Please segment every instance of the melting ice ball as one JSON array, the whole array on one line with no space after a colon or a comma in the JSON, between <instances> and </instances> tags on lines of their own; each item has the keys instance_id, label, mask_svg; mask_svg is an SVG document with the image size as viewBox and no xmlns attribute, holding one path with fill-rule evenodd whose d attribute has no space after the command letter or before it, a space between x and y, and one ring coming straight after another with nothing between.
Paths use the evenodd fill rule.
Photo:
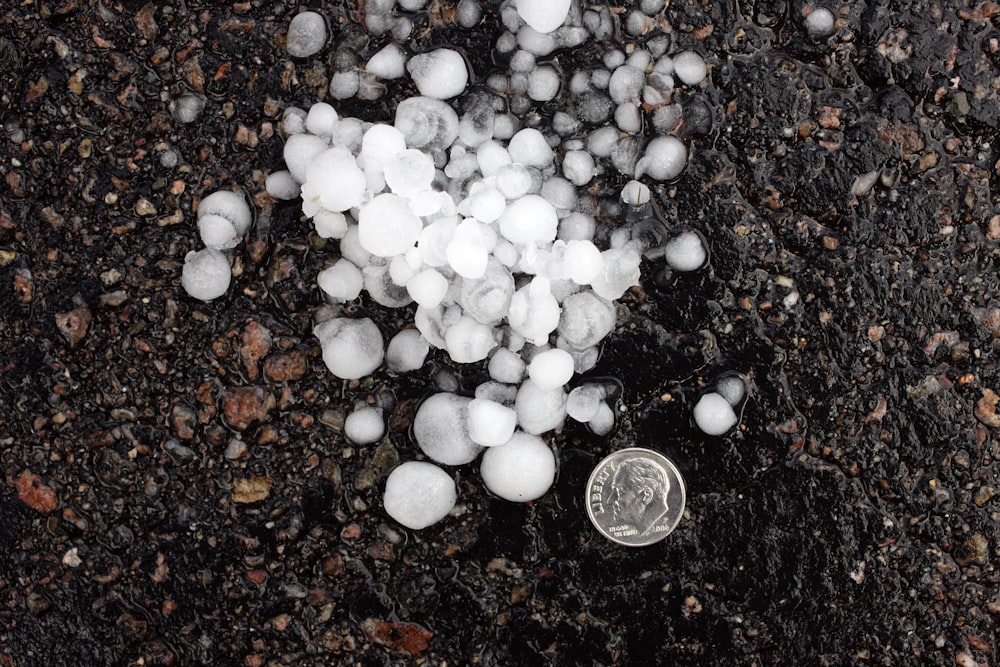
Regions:
<instances>
[{"instance_id":1,"label":"melting ice ball","mask_svg":"<svg viewBox=\"0 0 1000 667\"><path fill-rule=\"evenodd\" d=\"M228 249L236 247L252 223L252 213L243 195L230 190L219 190L205 197L198 206L197 215L200 236L202 241L208 248L220 249Z\"/></svg>"},{"instance_id":2,"label":"melting ice ball","mask_svg":"<svg viewBox=\"0 0 1000 667\"><path fill-rule=\"evenodd\" d=\"M411 529L421 529L440 521L454 508L457 498L457 491L453 480L444 470L430 463L411 461L402 464L393 470L387 478L383 501L384 509L394 520Z\"/></svg>"},{"instance_id":3,"label":"melting ice ball","mask_svg":"<svg viewBox=\"0 0 1000 667\"><path fill-rule=\"evenodd\" d=\"M517 432L504 446L488 448L483 457L480 470L485 485L491 492L504 499L516 502L525 502L537 499L546 493L553 483L555 475L555 458L551 450L539 436Z\"/></svg>"},{"instance_id":4,"label":"melting ice ball","mask_svg":"<svg viewBox=\"0 0 1000 667\"><path fill-rule=\"evenodd\" d=\"M702 396L694 407L693 414L696 425L706 434L716 436L724 434L738 423L738 418L732 404L721 394L714 392L708 392Z\"/></svg>"}]
</instances>

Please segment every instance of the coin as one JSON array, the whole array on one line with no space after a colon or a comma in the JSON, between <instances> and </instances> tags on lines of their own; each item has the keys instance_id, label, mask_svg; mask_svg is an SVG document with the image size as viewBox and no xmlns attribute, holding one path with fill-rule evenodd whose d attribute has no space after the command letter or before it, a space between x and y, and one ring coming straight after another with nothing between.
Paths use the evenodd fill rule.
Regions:
<instances>
[{"instance_id":1,"label":"coin","mask_svg":"<svg viewBox=\"0 0 1000 667\"><path fill-rule=\"evenodd\" d=\"M686 496L685 484L676 466L667 458L656 451L637 447L629 447L615 452L604 458L591 473L586 490L586 503L589 517L597 529L609 540L623 545L636 547L650 545L663 539L676 528L683 513Z\"/></svg>"}]
</instances>

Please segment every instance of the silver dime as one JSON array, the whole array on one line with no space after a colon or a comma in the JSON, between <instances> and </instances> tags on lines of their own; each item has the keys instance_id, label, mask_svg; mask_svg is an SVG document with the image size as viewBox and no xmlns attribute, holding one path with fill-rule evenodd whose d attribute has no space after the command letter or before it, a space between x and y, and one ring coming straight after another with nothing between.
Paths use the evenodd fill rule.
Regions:
<instances>
[{"instance_id":1,"label":"silver dime","mask_svg":"<svg viewBox=\"0 0 1000 667\"><path fill-rule=\"evenodd\" d=\"M686 496L685 484L676 466L662 454L645 448L632 447L617 451L604 458L594 469L587 483L586 502L589 517L597 529L611 541L628 546L646 546L662 540L676 528L683 513Z\"/></svg>"}]
</instances>

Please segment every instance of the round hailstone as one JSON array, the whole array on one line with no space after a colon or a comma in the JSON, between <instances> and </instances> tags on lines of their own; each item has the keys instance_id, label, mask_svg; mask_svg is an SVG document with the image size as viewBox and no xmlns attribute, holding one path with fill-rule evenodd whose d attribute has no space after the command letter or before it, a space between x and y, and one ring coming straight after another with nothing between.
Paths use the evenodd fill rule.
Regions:
<instances>
[{"instance_id":1,"label":"round hailstone","mask_svg":"<svg viewBox=\"0 0 1000 667\"><path fill-rule=\"evenodd\" d=\"M587 423L588 428L595 434L599 436L604 436L609 434L613 430L615 423L615 417L614 412L610 406L603 402L598 405L598 409L596 413Z\"/></svg>"},{"instance_id":2,"label":"round hailstone","mask_svg":"<svg viewBox=\"0 0 1000 667\"><path fill-rule=\"evenodd\" d=\"M516 384L520 382L524 375L526 365L520 355L505 347L501 347L496 350L490 359L488 366L488 371L491 378L496 381L502 383Z\"/></svg>"},{"instance_id":3,"label":"round hailstone","mask_svg":"<svg viewBox=\"0 0 1000 667\"><path fill-rule=\"evenodd\" d=\"M406 99L397 104L394 125L404 136L407 147L434 150L444 150L454 142L459 133L459 118L457 113L448 103L430 96L419 96Z\"/></svg>"},{"instance_id":4,"label":"round hailstone","mask_svg":"<svg viewBox=\"0 0 1000 667\"><path fill-rule=\"evenodd\" d=\"M464 315L447 329L445 340L448 353L452 360L459 363L474 363L485 359L496 345L493 328L487 325L480 323L471 317Z\"/></svg>"},{"instance_id":5,"label":"round hailstone","mask_svg":"<svg viewBox=\"0 0 1000 667\"><path fill-rule=\"evenodd\" d=\"M682 272L694 271L704 266L707 260L707 252L699 235L693 232L684 232L668 241L664 248L664 256L666 261L672 269Z\"/></svg>"},{"instance_id":6,"label":"round hailstone","mask_svg":"<svg viewBox=\"0 0 1000 667\"><path fill-rule=\"evenodd\" d=\"M349 150L341 146L336 146L326 150L313 158L306 168L306 180L302 185L303 212L311 216L321 207L329 211L340 212L359 206L365 198L367 186L366 176Z\"/></svg>"},{"instance_id":7,"label":"round hailstone","mask_svg":"<svg viewBox=\"0 0 1000 667\"><path fill-rule=\"evenodd\" d=\"M410 199L420 193L431 189L431 184L435 175L434 159L428 154L416 149L407 149L397 153L384 164L384 173L385 181L393 193Z\"/></svg>"},{"instance_id":8,"label":"round hailstone","mask_svg":"<svg viewBox=\"0 0 1000 667\"><path fill-rule=\"evenodd\" d=\"M600 250L589 240L568 240L564 255L564 276L579 285L589 285L594 278L602 272L603 260Z\"/></svg>"},{"instance_id":9,"label":"round hailstone","mask_svg":"<svg viewBox=\"0 0 1000 667\"><path fill-rule=\"evenodd\" d=\"M199 217L198 221L199 235L204 245L209 248L220 250L231 249L239 244L241 237L230 220L219 215L209 214Z\"/></svg>"},{"instance_id":10,"label":"round hailstone","mask_svg":"<svg viewBox=\"0 0 1000 667\"><path fill-rule=\"evenodd\" d=\"M537 354L532 359L528 367L528 374L532 381L543 391L547 391L562 387L572 378L574 370L574 361L572 356L567 352L561 349L550 349Z\"/></svg>"},{"instance_id":11,"label":"round hailstone","mask_svg":"<svg viewBox=\"0 0 1000 667\"><path fill-rule=\"evenodd\" d=\"M414 275L406 284L406 288L409 294L418 305L428 308L433 308L440 304L447 292L449 287L448 281L441 273L434 269L426 269Z\"/></svg>"},{"instance_id":12,"label":"round hailstone","mask_svg":"<svg viewBox=\"0 0 1000 667\"><path fill-rule=\"evenodd\" d=\"M539 130L532 128L524 128L515 134L508 143L507 149L513 162L528 166L542 168L546 167L552 163L554 154L543 134Z\"/></svg>"},{"instance_id":13,"label":"round hailstone","mask_svg":"<svg viewBox=\"0 0 1000 667\"><path fill-rule=\"evenodd\" d=\"M745 380L741 376L734 374L722 376L716 383L715 392L723 396L734 408L740 404L745 398L747 389Z\"/></svg>"},{"instance_id":14,"label":"round hailstone","mask_svg":"<svg viewBox=\"0 0 1000 667\"><path fill-rule=\"evenodd\" d=\"M352 411L344 421L344 435L353 443L359 445L371 444L380 440L385 432L385 426L382 408L366 406Z\"/></svg>"},{"instance_id":15,"label":"round hailstone","mask_svg":"<svg viewBox=\"0 0 1000 667\"><path fill-rule=\"evenodd\" d=\"M406 149L406 143L402 132L393 126L384 124L375 124L365 131L362 141L360 156L369 159L373 159L380 165L385 165L398 153Z\"/></svg>"},{"instance_id":16,"label":"round hailstone","mask_svg":"<svg viewBox=\"0 0 1000 667\"><path fill-rule=\"evenodd\" d=\"M396 43L390 43L372 56L365 66L365 70L380 79L387 80L398 79L405 74L406 55L402 48Z\"/></svg>"},{"instance_id":17,"label":"round hailstone","mask_svg":"<svg viewBox=\"0 0 1000 667\"><path fill-rule=\"evenodd\" d=\"M528 379L523 382L518 390L514 406L518 416L518 422L521 428L528 433L540 434L558 427L563 424L566 414L566 401L567 395L561 386L550 390L545 390L540 387L532 380Z\"/></svg>"},{"instance_id":18,"label":"round hailstone","mask_svg":"<svg viewBox=\"0 0 1000 667\"><path fill-rule=\"evenodd\" d=\"M528 86L527 93L529 98L538 102L545 102L550 101L558 95L561 84L561 78L556 70L550 66L542 66L537 68L528 75Z\"/></svg>"},{"instance_id":19,"label":"round hailstone","mask_svg":"<svg viewBox=\"0 0 1000 667\"><path fill-rule=\"evenodd\" d=\"M529 284L516 291L511 298L508 316L510 327L517 333L536 345L547 344L549 334L558 327L561 311L560 306L551 292L549 279L537 275Z\"/></svg>"},{"instance_id":20,"label":"round hailstone","mask_svg":"<svg viewBox=\"0 0 1000 667\"><path fill-rule=\"evenodd\" d=\"M335 109L331 105L321 102L313 104L308 110L305 122L306 129L309 133L326 138L332 136L336 127L338 119L338 115Z\"/></svg>"},{"instance_id":21,"label":"round hailstone","mask_svg":"<svg viewBox=\"0 0 1000 667\"><path fill-rule=\"evenodd\" d=\"M705 79L707 72L707 68L704 60L700 55L693 51L685 51L672 56L674 75L688 86L695 86L701 83Z\"/></svg>"},{"instance_id":22,"label":"round hailstone","mask_svg":"<svg viewBox=\"0 0 1000 667\"><path fill-rule=\"evenodd\" d=\"M380 332L372 320L368 318L357 319L341 318L333 318L316 326L313 331L321 344L324 362L332 373L339 378L347 380L359 379L370 374L381 365L384 353L383 340Z\"/></svg>"},{"instance_id":23,"label":"round hailstone","mask_svg":"<svg viewBox=\"0 0 1000 667\"><path fill-rule=\"evenodd\" d=\"M227 249L235 247L252 224L252 214L244 196L231 190L220 190L207 195L199 204L197 214L200 236L207 247L218 249Z\"/></svg>"},{"instance_id":24,"label":"round hailstone","mask_svg":"<svg viewBox=\"0 0 1000 667\"><path fill-rule=\"evenodd\" d=\"M562 312L558 326L558 332L564 341L573 348L581 350L594 346L606 337L612 330L616 321L616 310L613 304L590 291L581 291L570 295L563 300Z\"/></svg>"},{"instance_id":25,"label":"round hailstone","mask_svg":"<svg viewBox=\"0 0 1000 667\"><path fill-rule=\"evenodd\" d=\"M483 448L472 440L469 433L467 408L472 399L462 397L452 393L445 392L432 395L422 402L418 408L413 421L413 434L421 450L430 458L445 465L461 465L470 462L476 458Z\"/></svg>"},{"instance_id":26,"label":"round hailstone","mask_svg":"<svg viewBox=\"0 0 1000 667\"><path fill-rule=\"evenodd\" d=\"M555 476L555 458L551 450L542 439L537 436L518 432L504 446L488 448L483 457L480 470L485 485L491 492L500 497L513 502L527 502L539 498L545 494L553 484Z\"/></svg>"},{"instance_id":27,"label":"round hailstone","mask_svg":"<svg viewBox=\"0 0 1000 667\"><path fill-rule=\"evenodd\" d=\"M604 402L606 395L604 388L597 384L586 384L575 388L569 393L566 406L568 416L579 422L586 423L590 421L598 414L600 407Z\"/></svg>"},{"instance_id":28,"label":"round hailstone","mask_svg":"<svg viewBox=\"0 0 1000 667\"><path fill-rule=\"evenodd\" d=\"M703 395L694 407L693 416L696 424L700 430L709 435L717 436L725 433L738 423L738 418L733 407L725 397L715 392L710 392Z\"/></svg>"},{"instance_id":29,"label":"round hailstone","mask_svg":"<svg viewBox=\"0 0 1000 667\"><path fill-rule=\"evenodd\" d=\"M265 189L270 196L276 199L285 201L297 198L300 194L300 186L291 175L292 174L287 169L275 171L269 174L265 180Z\"/></svg>"},{"instance_id":30,"label":"round hailstone","mask_svg":"<svg viewBox=\"0 0 1000 667\"><path fill-rule=\"evenodd\" d=\"M683 170L687 161L687 150L683 142L672 136L655 138L648 144L642 157L636 162L635 175L637 179L644 175L648 175L655 180L666 181L677 177Z\"/></svg>"},{"instance_id":31,"label":"round hailstone","mask_svg":"<svg viewBox=\"0 0 1000 667\"><path fill-rule=\"evenodd\" d=\"M231 279L231 270L228 258L220 251L209 247L196 252L192 251L187 254L182 271L181 282L184 289L190 296L203 301L210 301L225 294L229 287Z\"/></svg>"},{"instance_id":32,"label":"round hailstone","mask_svg":"<svg viewBox=\"0 0 1000 667\"><path fill-rule=\"evenodd\" d=\"M564 157L562 165L564 176L572 183L577 186L581 186L585 185L591 181L596 172L596 168L594 158L588 152L581 150L567 151Z\"/></svg>"},{"instance_id":33,"label":"round hailstone","mask_svg":"<svg viewBox=\"0 0 1000 667\"><path fill-rule=\"evenodd\" d=\"M325 140L317 136L303 133L299 133L288 136L283 151L283 159L292 177L299 183L304 183L307 179L307 169L315 157L329 149Z\"/></svg>"},{"instance_id":34,"label":"round hailstone","mask_svg":"<svg viewBox=\"0 0 1000 667\"><path fill-rule=\"evenodd\" d=\"M360 209L359 220L359 239L363 248L374 255L381 257L389 257L404 253L415 244L423 227L420 218L410 211L407 201L400 196L386 193L378 195Z\"/></svg>"},{"instance_id":35,"label":"round hailstone","mask_svg":"<svg viewBox=\"0 0 1000 667\"><path fill-rule=\"evenodd\" d=\"M332 265L321 271L317 277L317 283L326 296L334 301L343 302L354 300L360 295L364 284L364 278L360 269L348 260L341 258Z\"/></svg>"},{"instance_id":36,"label":"round hailstone","mask_svg":"<svg viewBox=\"0 0 1000 667\"><path fill-rule=\"evenodd\" d=\"M491 236L492 228L471 218L463 221L456 227L453 235L446 248L446 256L450 267L464 279L475 280L482 278L486 271L488 264L490 251L495 243L495 233Z\"/></svg>"},{"instance_id":37,"label":"round hailstone","mask_svg":"<svg viewBox=\"0 0 1000 667\"><path fill-rule=\"evenodd\" d=\"M537 32L542 33L551 33L561 26L569 14L571 0L518 0L516 10L521 19Z\"/></svg>"},{"instance_id":38,"label":"round hailstone","mask_svg":"<svg viewBox=\"0 0 1000 667\"><path fill-rule=\"evenodd\" d=\"M493 324L498 322L507 314L515 286L514 280L510 270L494 257L490 257L487 261L485 271L480 279L463 279L459 299L459 303L467 315L484 324Z\"/></svg>"},{"instance_id":39,"label":"round hailstone","mask_svg":"<svg viewBox=\"0 0 1000 667\"><path fill-rule=\"evenodd\" d=\"M425 462L411 461L402 464L394 469L387 478L383 500L385 510L389 516L399 523L411 529L418 530L429 526L441 520L454 508L457 498L457 491L453 480L444 470L430 463Z\"/></svg>"},{"instance_id":40,"label":"round hailstone","mask_svg":"<svg viewBox=\"0 0 1000 667\"><path fill-rule=\"evenodd\" d=\"M326 22L320 14L313 12L308 11L297 14L290 22L287 35L286 50L294 57L308 57L320 51L324 46L327 36Z\"/></svg>"},{"instance_id":41,"label":"round hailstone","mask_svg":"<svg viewBox=\"0 0 1000 667\"><path fill-rule=\"evenodd\" d=\"M805 16L804 21L804 27L811 38L817 40L826 38L833 34L835 27L835 18L833 13L827 7L816 7Z\"/></svg>"},{"instance_id":42,"label":"round hailstone","mask_svg":"<svg viewBox=\"0 0 1000 667\"><path fill-rule=\"evenodd\" d=\"M499 231L502 236L516 245L536 244L540 246L551 242L556 238L559 222L556 208L540 195L525 195L507 205L499 219Z\"/></svg>"},{"instance_id":43,"label":"round hailstone","mask_svg":"<svg viewBox=\"0 0 1000 667\"><path fill-rule=\"evenodd\" d=\"M465 60L456 50L442 48L414 56L405 65L420 94L433 99L444 100L455 97L464 91L468 82L468 71Z\"/></svg>"},{"instance_id":44,"label":"round hailstone","mask_svg":"<svg viewBox=\"0 0 1000 667\"><path fill-rule=\"evenodd\" d=\"M478 444L488 447L500 446L508 442L513 435L517 422L517 416L514 410L491 400L476 398L469 403L469 431L471 439Z\"/></svg>"},{"instance_id":45,"label":"round hailstone","mask_svg":"<svg viewBox=\"0 0 1000 667\"><path fill-rule=\"evenodd\" d=\"M396 334L390 341L385 354L386 365L392 372L403 373L421 368L429 351L429 344L417 329L405 329Z\"/></svg>"}]
</instances>

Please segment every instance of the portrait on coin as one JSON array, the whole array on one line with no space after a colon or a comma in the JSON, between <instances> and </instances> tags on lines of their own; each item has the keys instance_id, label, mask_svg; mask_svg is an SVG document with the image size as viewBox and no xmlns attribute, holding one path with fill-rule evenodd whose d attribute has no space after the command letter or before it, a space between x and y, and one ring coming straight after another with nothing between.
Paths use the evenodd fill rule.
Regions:
<instances>
[{"instance_id":1,"label":"portrait on coin","mask_svg":"<svg viewBox=\"0 0 1000 667\"><path fill-rule=\"evenodd\" d=\"M661 466L651 459L645 458L634 458L623 461L618 467L612 480L611 489L611 497L614 520L630 524L642 534L655 524L668 510L667 497L670 487L669 481Z\"/></svg>"}]
</instances>

